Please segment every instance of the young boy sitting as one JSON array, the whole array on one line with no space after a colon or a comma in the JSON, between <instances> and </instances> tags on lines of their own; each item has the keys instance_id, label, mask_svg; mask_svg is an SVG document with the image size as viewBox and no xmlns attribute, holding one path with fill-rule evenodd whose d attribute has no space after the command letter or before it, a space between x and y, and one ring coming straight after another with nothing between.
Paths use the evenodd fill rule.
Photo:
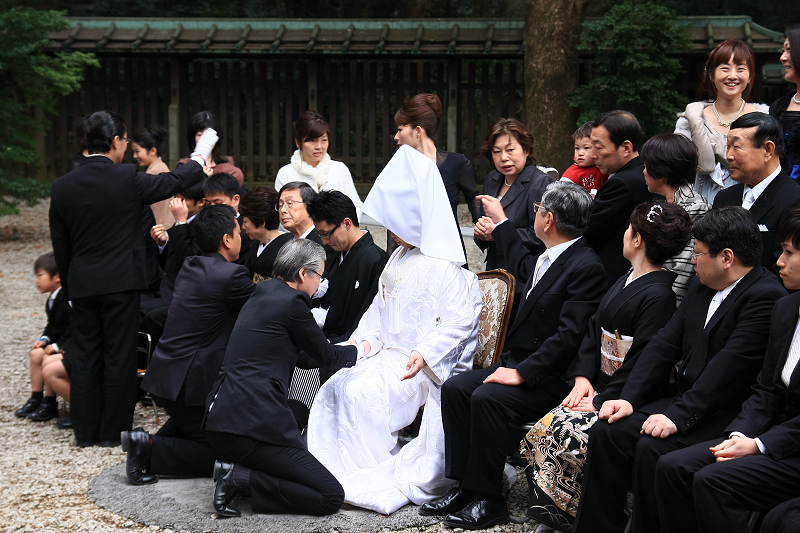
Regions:
<instances>
[{"instance_id":1,"label":"young boy sitting","mask_svg":"<svg viewBox=\"0 0 800 533\"><path fill-rule=\"evenodd\" d=\"M595 161L593 155L593 146L590 138L592 130L592 122L587 122L580 127L573 135L574 143L574 158L575 164L571 165L564 173L562 179L566 178L582 187L588 192L594 196L601 186L607 179L608 175L602 173L595 165Z\"/></svg>"},{"instance_id":2,"label":"young boy sitting","mask_svg":"<svg viewBox=\"0 0 800 533\"><path fill-rule=\"evenodd\" d=\"M46 421L58 416L55 392L48 389L46 397L44 393L44 380L42 372L44 360L55 354L60 354L63 346L71 334L70 320L71 306L63 297L59 275L53 253L49 252L37 258L34 264L34 271L36 275L36 287L42 293L50 293L45 309L49 320L40 338L34 342L30 354L30 369L32 396L24 406L14 413L17 417L30 419L36 421Z\"/></svg>"}]
</instances>

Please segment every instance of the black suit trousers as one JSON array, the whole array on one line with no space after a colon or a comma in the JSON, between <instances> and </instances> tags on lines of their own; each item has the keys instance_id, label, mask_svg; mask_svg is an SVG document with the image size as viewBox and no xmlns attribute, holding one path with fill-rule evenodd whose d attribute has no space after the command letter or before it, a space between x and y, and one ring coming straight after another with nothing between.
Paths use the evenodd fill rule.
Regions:
<instances>
[{"instance_id":1,"label":"black suit trousers","mask_svg":"<svg viewBox=\"0 0 800 533\"><path fill-rule=\"evenodd\" d=\"M170 418L152 438L151 459L149 471L154 474L191 477L212 477L216 453L209 443L202 425L205 412L205 406L186 406L184 402L185 390L184 386L174 402L157 396L156 401L165 408Z\"/></svg>"},{"instance_id":2,"label":"black suit trousers","mask_svg":"<svg viewBox=\"0 0 800 533\"><path fill-rule=\"evenodd\" d=\"M344 490L336 479L308 450L274 445L247 437L223 432L207 431L208 439L222 460L244 466L251 469L250 482L250 493L253 512L267 514L300 514L320 516L336 513L340 508L344 499Z\"/></svg>"},{"instance_id":3,"label":"black suit trousers","mask_svg":"<svg viewBox=\"0 0 800 533\"><path fill-rule=\"evenodd\" d=\"M70 359L72 365L70 373L71 389L71 414L75 436L78 442L95 441L119 441L121 432L131 429L135 405L138 397L137 376L137 330L139 306L139 291L132 290L124 292L74 299L72 312L73 330Z\"/></svg>"},{"instance_id":4,"label":"black suit trousers","mask_svg":"<svg viewBox=\"0 0 800 533\"><path fill-rule=\"evenodd\" d=\"M520 441L525 436L525 430L514 427L539 419L551 409L558 405L569 392L571 388L561 380L555 380L547 387L510 386L493 383L483 384L484 380L497 369L497 365L484 369L472 370L450 378L442 385L442 415L445 434L446 477L460 481L462 489L488 496L501 494L504 464L508 455L518 448Z\"/></svg>"},{"instance_id":5,"label":"black suit trousers","mask_svg":"<svg viewBox=\"0 0 800 533\"><path fill-rule=\"evenodd\" d=\"M800 498L795 498L781 504L776 507L765 516L761 525L761 531L773 533L800 533Z\"/></svg>"},{"instance_id":6,"label":"black suit trousers","mask_svg":"<svg viewBox=\"0 0 800 533\"><path fill-rule=\"evenodd\" d=\"M800 496L800 457L795 456L776 461L769 455L756 455L717 463L709 448L720 443L724 439L718 438L663 456L657 465L656 488L661 510L661 532L748 533L747 511L766 511L783 501ZM762 526L761 531L777 531Z\"/></svg>"}]
</instances>

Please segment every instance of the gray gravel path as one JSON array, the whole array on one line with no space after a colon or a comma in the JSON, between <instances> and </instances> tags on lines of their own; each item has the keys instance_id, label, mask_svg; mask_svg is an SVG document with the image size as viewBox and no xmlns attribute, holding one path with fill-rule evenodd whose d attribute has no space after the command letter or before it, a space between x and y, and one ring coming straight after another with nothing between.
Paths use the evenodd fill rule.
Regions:
<instances>
[{"instance_id":1,"label":"gray gravel path","mask_svg":"<svg viewBox=\"0 0 800 533\"><path fill-rule=\"evenodd\" d=\"M165 480L151 487L130 487L125 481L122 463L125 457L120 448L76 448L72 433L58 429L54 422L38 423L16 418L13 413L24 403L30 393L28 355L32 343L40 334L46 323L44 308L46 297L36 291L32 266L37 256L50 250L47 216L49 202L45 201L34 208L22 207L19 215L0 217L0 367L5 371L0 386L0 494L0 533L43 531L119 532L192 531L261 531L267 523L271 531L400 531L404 533L436 533L450 531L447 527L418 516L413 506L403 509L389 517L351 508L331 517L307 520L313 527L298 528L296 517L253 516L224 520L211 520L211 481ZM518 479L508 498L512 514L523 517L528 492L523 473L518 469ZM137 407L134 423L153 433L158 429L151 409ZM516 533L535 530L535 523L497 526L486 531ZM136 514L125 508L120 502L134 503L139 509ZM468 250L470 265L476 265L476 248Z\"/></svg>"}]
</instances>

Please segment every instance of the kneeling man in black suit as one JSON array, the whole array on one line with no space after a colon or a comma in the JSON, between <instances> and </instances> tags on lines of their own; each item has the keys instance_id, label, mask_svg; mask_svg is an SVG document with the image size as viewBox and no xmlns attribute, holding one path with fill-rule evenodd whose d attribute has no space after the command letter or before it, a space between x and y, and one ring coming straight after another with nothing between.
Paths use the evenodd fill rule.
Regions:
<instances>
[{"instance_id":1,"label":"kneeling man in black suit","mask_svg":"<svg viewBox=\"0 0 800 533\"><path fill-rule=\"evenodd\" d=\"M156 483L158 474L196 477L211 476L216 456L208 442L201 426L206 398L219 372L229 339L240 310L256 289L246 267L233 263L239 256L241 239L234 208L226 205L210 205L200 211L192 225L196 241L204 255L187 257L175 281L175 294L169 309L164 332L149 364L142 388L150 392L167 411L170 418L156 434L151 436L141 428L121 434L122 447L128 454L126 473L129 481L136 485Z\"/></svg>"},{"instance_id":2,"label":"kneeling man in black suit","mask_svg":"<svg viewBox=\"0 0 800 533\"><path fill-rule=\"evenodd\" d=\"M655 486L656 465L665 454L706 440L717 435L736 417L762 363L768 336L770 316L776 301L787 293L776 277L760 265L761 239L757 225L742 207L727 207L710 211L693 225L692 234L695 239L693 259L697 274L679 307L671 319L646 346L617 400L606 401L601 408L598 422L590 429L582 493L573 531L578 532L623 532L627 521L624 509L626 494L632 484L634 499L632 531L650 533L659 529L659 511ZM677 365L677 378L673 387L667 386Z\"/></svg>"},{"instance_id":3,"label":"kneeling man in black suit","mask_svg":"<svg viewBox=\"0 0 800 533\"><path fill-rule=\"evenodd\" d=\"M778 301L772 314L769 342L763 366L757 382L738 416L725 430L726 441L718 438L661 457L656 472L656 490L658 494L662 532L748 532L747 511L766 511L785 500L800 496L800 391L797 387L800 377L797 367L800 356L800 330L798 326L798 310L800 306L800 293L794 293ZM800 289L800 210L790 211L779 227L778 234L784 251L777 261L784 286L791 290ZM778 531L777 525L772 530L763 525L760 531Z\"/></svg>"},{"instance_id":4,"label":"kneeling man in black suit","mask_svg":"<svg viewBox=\"0 0 800 533\"><path fill-rule=\"evenodd\" d=\"M534 231L547 248L539 256L533 255L523 245L515 228L506 218L497 199L482 195L485 211L495 224L491 234L507 259L510 270L524 286L518 314L507 335L506 348L499 363L489 368L462 373L447 380L442 387L442 415L445 434L446 476L460 484L443 497L423 505L419 512L424 515L447 515L443 523L455 528L480 529L507 522L510 516L501 493L505 459L518 445L526 431L517 427L531 420L537 420L562 401L572 388L561 378L577 353L582 338L607 288L605 272L599 258L582 236L587 229L593 201L586 191L573 183L555 182L548 186L535 210Z\"/></svg>"}]
</instances>

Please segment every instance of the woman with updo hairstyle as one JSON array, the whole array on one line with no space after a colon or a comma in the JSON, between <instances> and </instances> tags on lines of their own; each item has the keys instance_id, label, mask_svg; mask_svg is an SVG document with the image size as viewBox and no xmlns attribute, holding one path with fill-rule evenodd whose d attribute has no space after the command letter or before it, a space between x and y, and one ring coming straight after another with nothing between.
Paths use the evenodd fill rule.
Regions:
<instances>
[{"instance_id":1,"label":"woman with updo hairstyle","mask_svg":"<svg viewBox=\"0 0 800 533\"><path fill-rule=\"evenodd\" d=\"M157 124L153 124L135 134L132 139L131 147L134 159L138 165L145 168L147 174L158 174L171 171L161 158L161 153L167 133L163 127ZM156 224L162 226L165 230L172 227L175 220L168 206L171 198L169 198L151 205Z\"/></svg>"},{"instance_id":2,"label":"woman with updo hairstyle","mask_svg":"<svg viewBox=\"0 0 800 533\"><path fill-rule=\"evenodd\" d=\"M563 532L571 531L579 501L587 449L589 429L596 421L603 402L619 398L626 380L648 342L670 319L676 308L676 298L672 289L675 273L662 269L664 262L681 250L690 238L691 221L687 212L677 204L662 201L639 204L631 214L629 227L623 238L623 255L632 265L631 272L621 277L608 291L590 321L588 331L571 366L563 378L576 380L573 389L561 404L537 422L521 443L521 452L531 465L528 517Z\"/></svg>"},{"instance_id":3,"label":"woman with updo hairstyle","mask_svg":"<svg viewBox=\"0 0 800 533\"><path fill-rule=\"evenodd\" d=\"M328 152L332 135L329 125L323 116L315 111L307 110L293 124L295 144L297 148L291 158L291 163L281 168L277 173L275 185L276 190L280 191L285 184L292 182L308 183L317 193L324 190L337 190L350 198L356 207L357 214L360 218L362 203L356 189L349 168L342 162L333 160Z\"/></svg>"},{"instance_id":4,"label":"woman with updo hairstyle","mask_svg":"<svg viewBox=\"0 0 800 533\"><path fill-rule=\"evenodd\" d=\"M687 211L693 223L711 209L709 202L693 189L692 182L694 181L698 158L696 146L685 137L677 134L661 134L653 137L644 144L640 154L645 165L644 172L645 180L650 192L664 196L667 202L679 205ZM685 247L677 254L664 262L664 268L677 274L673 287L679 305L695 274L694 265L691 260L693 251L694 241L690 238Z\"/></svg>"},{"instance_id":5,"label":"woman with updo hairstyle","mask_svg":"<svg viewBox=\"0 0 800 533\"><path fill-rule=\"evenodd\" d=\"M800 176L800 24L795 24L786 28L786 35L780 60L784 70L785 79L790 85L792 93L779 98L770 106L769 113L780 121L785 135L785 153L781 158L781 165L788 176L796 181Z\"/></svg>"},{"instance_id":6,"label":"woman with updo hairstyle","mask_svg":"<svg viewBox=\"0 0 800 533\"><path fill-rule=\"evenodd\" d=\"M500 118L490 128L482 148L483 153L493 168L485 178L483 194L498 198L509 222L516 228L523 245L532 253L537 255L545 249L543 243L536 237L533 227L535 216L534 203L540 201L545 190L552 180L537 167L533 152L533 135L530 129L518 120L511 118ZM475 226L475 243L484 252L486 271L500 268L510 270L501 250L497 246L492 237L494 225L488 217L482 216ZM512 312L514 317L521 300L520 295L524 287L524 283L518 283L516 288L517 296L514 301Z\"/></svg>"},{"instance_id":7,"label":"woman with updo hairstyle","mask_svg":"<svg viewBox=\"0 0 800 533\"><path fill-rule=\"evenodd\" d=\"M434 94L422 93L412 97L395 114L394 119L398 129L394 139L398 145L408 145L423 153L435 162L446 190L456 224L459 225L457 211L461 193L463 193L474 224L479 216L480 203L476 198L478 192L475 182L474 172L470 160L463 154L437 149L435 139L442 121L442 105L439 97ZM462 239L462 247L466 250Z\"/></svg>"},{"instance_id":8,"label":"woman with updo hairstyle","mask_svg":"<svg viewBox=\"0 0 800 533\"><path fill-rule=\"evenodd\" d=\"M254 277L254 281L261 281L271 278L275 259L282 246L293 239L291 233L281 233L279 229L280 224L277 206L279 199L279 193L271 186L258 186L254 190L243 196L239 205L239 211L242 217L242 228L253 241L258 241L258 245L250 246L244 259L244 265Z\"/></svg>"},{"instance_id":9,"label":"woman with updo hairstyle","mask_svg":"<svg viewBox=\"0 0 800 533\"><path fill-rule=\"evenodd\" d=\"M712 100L690 103L679 116L674 133L684 135L697 146L699 156L694 189L711 203L719 191L736 183L730 178L729 165L726 157L727 137L731 123L742 115L753 112L768 112L768 106L746 103L756 75L754 54L743 40L733 39L718 44L710 53L704 68L701 90L711 96Z\"/></svg>"},{"instance_id":10,"label":"woman with updo hairstyle","mask_svg":"<svg viewBox=\"0 0 800 533\"><path fill-rule=\"evenodd\" d=\"M236 166L232 157L222 154L220 150L222 146L223 132L218 119L214 114L208 111L201 111L194 115L190 120L187 126L187 146L194 147L202 134L206 129L211 128L216 131L219 138L214 147L204 169L207 175L219 173L227 173L236 178L241 187L244 183L244 176L241 170ZM185 163L188 158L178 162Z\"/></svg>"}]
</instances>

